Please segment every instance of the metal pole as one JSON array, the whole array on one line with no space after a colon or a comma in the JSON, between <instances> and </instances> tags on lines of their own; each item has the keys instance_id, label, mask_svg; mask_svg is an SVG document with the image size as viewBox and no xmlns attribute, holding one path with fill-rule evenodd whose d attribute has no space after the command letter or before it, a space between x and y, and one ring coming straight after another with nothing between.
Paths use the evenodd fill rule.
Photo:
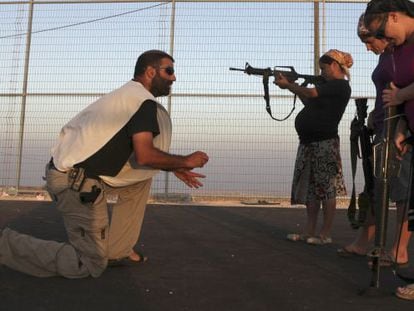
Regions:
<instances>
[{"instance_id":1,"label":"metal pole","mask_svg":"<svg viewBox=\"0 0 414 311\"><path fill-rule=\"evenodd\" d=\"M327 1L323 0L322 5L322 51L325 52L326 52L326 16L326 2Z\"/></svg>"},{"instance_id":2,"label":"metal pole","mask_svg":"<svg viewBox=\"0 0 414 311\"><path fill-rule=\"evenodd\" d=\"M175 23L176 1L174 0L172 2L171 15L170 36L170 44L169 53L172 57L174 53L175 26ZM166 170L165 175L165 194L168 195L169 191L169 178L170 174ZM168 97L168 99L167 110L171 117L172 108L171 110L172 104L172 98L171 93Z\"/></svg>"},{"instance_id":3,"label":"metal pole","mask_svg":"<svg viewBox=\"0 0 414 311\"><path fill-rule=\"evenodd\" d=\"M32 25L33 19L34 0L31 0L29 4L29 11L27 32L26 41L25 57L24 74L23 79L22 98L20 118L19 140L18 147L18 153L17 176L17 191L19 190L21 179L21 169L22 163L23 143L24 135L25 117L27 97L28 79L29 67L29 63L31 44Z\"/></svg>"},{"instance_id":4,"label":"metal pole","mask_svg":"<svg viewBox=\"0 0 414 311\"><path fill-rule=\"evenodd\" d=\"M320 22L319 15L319 2L315 1L314 4L314 75L318 75L319 73L319 67L320 47L320 41L319 22Z\"/></svg>"}]
</instances>

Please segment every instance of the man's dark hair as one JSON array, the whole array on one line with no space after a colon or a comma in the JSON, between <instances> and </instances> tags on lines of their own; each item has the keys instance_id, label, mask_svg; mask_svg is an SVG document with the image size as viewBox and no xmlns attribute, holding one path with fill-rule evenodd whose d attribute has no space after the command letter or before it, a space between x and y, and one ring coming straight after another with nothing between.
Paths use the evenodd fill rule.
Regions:
<instances>
[{"instance_id":1,"label":"man's dark hair","mask_svg":"<svg viewBox=\"0 0 414 311\"><path fill-rule=\"evenodd\" d=\"M144 73L148 66L152 66L155 67L159 66L161 59L165 58L169 58L173 63L175 61L174 60L172 56L165 52L160 50L150 50L141 54L138 58L135 66L134 77L140 76Z\"/></svg>"}]
</instances>

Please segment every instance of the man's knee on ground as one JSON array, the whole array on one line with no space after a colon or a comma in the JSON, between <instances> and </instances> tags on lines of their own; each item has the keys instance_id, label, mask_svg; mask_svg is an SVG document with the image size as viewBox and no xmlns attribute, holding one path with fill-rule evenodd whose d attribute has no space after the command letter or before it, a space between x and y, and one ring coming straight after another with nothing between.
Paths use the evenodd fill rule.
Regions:
<instances>
[{"instance_id":1,"label":"man's knee on ground","mask_svg":"<svg viewBox=\"0 0 414 311\"><path fill-rule=\"evenodd\" d=\"M82 278L90 276L95 277L99 277L105 270L109 261L105 253L86 254L78 251L70 244L65 244L58 253L56 260L57 269L58 274L66 278L74 279L75 278Z\"/></svg>"}]
</instances>

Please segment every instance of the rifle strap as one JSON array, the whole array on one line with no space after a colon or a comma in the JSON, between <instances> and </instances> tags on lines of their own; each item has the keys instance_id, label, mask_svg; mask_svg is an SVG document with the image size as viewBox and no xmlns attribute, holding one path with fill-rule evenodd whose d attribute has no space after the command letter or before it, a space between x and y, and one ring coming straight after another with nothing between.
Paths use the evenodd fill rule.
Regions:
<instances>
[{"instance_id":1,"label":"rifle strap","mask_svg":"<svg viewBox=\"0 0 414 311\"><path fill-rule=\"evenodd\" d=\"M288 119L291 116L295 109L296 102L297 96L295 93L294 98L293 106L291 110L285 118L280 119L273 117L271 110L270 104L269 87L269 75L267 72L263 74L264 97L266 104L266 110L272 119L278 121L284 121Z\"/></svg>"}]
</instances>

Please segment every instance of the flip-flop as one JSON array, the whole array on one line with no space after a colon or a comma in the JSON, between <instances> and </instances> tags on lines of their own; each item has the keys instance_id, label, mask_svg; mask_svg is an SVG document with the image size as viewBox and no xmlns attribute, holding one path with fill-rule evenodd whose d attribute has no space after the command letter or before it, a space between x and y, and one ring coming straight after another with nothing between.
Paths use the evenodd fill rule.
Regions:
<instances>
[{"instance_id":1,"label":"flip-flop","mask_svg":"<svg viewBox=\"0 0 414 311\"><path fill-rule=\"evenodd\" d=\"M143 255L143 254L136 251L135 252L139 257L141 259L137 260L133 260L129 258L131 257L126 257L118 259L112 259L108 260L108 267L116 267L135 266L139 264L145 263L148 259L149 258Z\"/></svg>"},{"instance_id":2,"label":"flip-flop","mask_svg":"<svg viewBox=\"0 0 414 311\"><path fill-rule=\"evenodd\" d=\"M362 254L346 249L346 247L341 248L337 249L337 255L341 257L347 258L354 257L365 257L366 255L367 254Z\"/></svg>"},{"instance_id":3,"label":"flip-flop","mask_svg":"<svg viewBox=\"0 0 414 311\"><path fill-rule=\"evenodd\" d=\"M286 239L293 242L302 241L306 241L306 240L309 236L304 234L292 233L291 233L286 236Z\"/></svg>"}]
</instances>

